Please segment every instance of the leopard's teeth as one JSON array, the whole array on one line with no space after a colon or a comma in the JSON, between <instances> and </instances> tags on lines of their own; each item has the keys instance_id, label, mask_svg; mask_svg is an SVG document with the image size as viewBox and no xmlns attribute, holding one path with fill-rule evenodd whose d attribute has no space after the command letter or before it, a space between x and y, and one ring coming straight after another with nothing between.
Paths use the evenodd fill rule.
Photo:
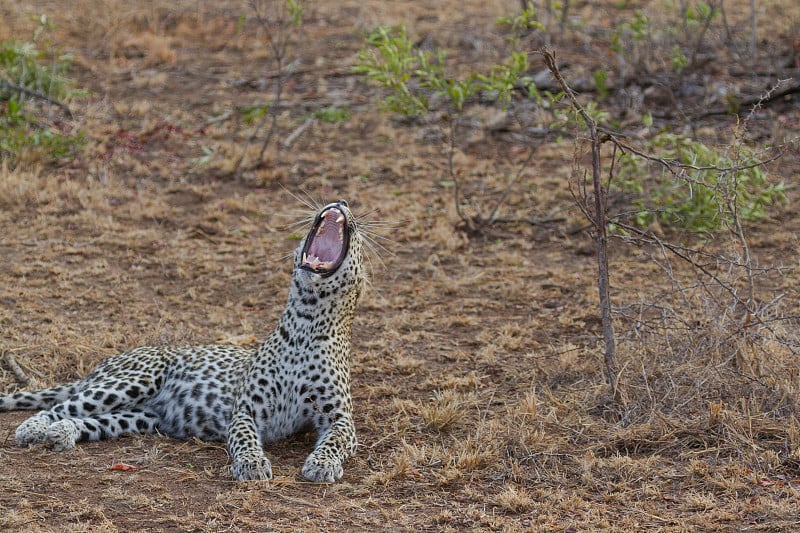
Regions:
<instances>
[{"instance_id":1,"label":"leopard's teeth","mask_svg":"<svg viewBox=\"0 0 800 533\"><path fill-rule=\"evenodd\" d=\"M345 220L344 215L340 213L336 220L337 225L338 224L341 223Z\"/></svg>"}]
</instances>

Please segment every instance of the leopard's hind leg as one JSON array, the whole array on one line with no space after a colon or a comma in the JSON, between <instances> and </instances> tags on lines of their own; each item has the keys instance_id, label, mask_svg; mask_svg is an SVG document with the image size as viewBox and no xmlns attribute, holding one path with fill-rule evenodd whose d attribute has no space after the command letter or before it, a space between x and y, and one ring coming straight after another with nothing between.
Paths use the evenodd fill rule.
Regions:
<instances>
[{"instance_id":1,"label":"leopard's hind leg","mask_svg":"<svg viewBox=\"0 0 800 533\"><path fill-rule=\"evenodd\" d=\"M172 354L158 348L140 348L130 352L109 358L86 378L71 385L31 392L24 392L0 397L0 410L21 409L44 409L21 424L16 431L16 441L21 446L45 442L58 451L70 449L80 440L97 440L129 433L140 433L151 432L158 428L159 415L147 406L147 401L156 395L166 379L166 370L171 362Z\"/></svg>"},{"instance_id":2,"label":"leopard's hind leg","mask_svg":"<svg viewBox=\"0 0 800 533\"><path fill-rule=\"evenodd\" d=\"M5 395L0 395L0 412L16 410L33 410L38 409L43 411L29 418L18 427L16 434L17 444L22 445L44 442L47 438L47 432L52 422L50 418L42 415L48 411L45 410L70 398L79 390L79 381L66 385L33 391L23 391Z\"/></svg>"},{"instance_id":3,"label":"leopard's hind leg","mask_svg":"<svg viewBox=\"0 0 800 533\"><path fill-rule=\"evenodd\" d=\"M160 418L156 412L135 408L96 415L90 418L80 418L72 417L59 420L49 425L46 435L46 442L53 451L63 451L72 449L78 441L94 441L134 433L152 433L157 429ZM17 438L19 442L19 428Z\"/></svg>"},{"instance_id":4,"label":"leopard's hind leg","mask_svg":"<svg viewBox=\"0 0 800 533\"><path fill-rule=\"evenodd\" d=\"M87 440L99 440L131 433L143 433L152 432L158 427L159 417L155 412L140 407L141 403L154 393L143 384L129 381L123 385L116 381L94 383L48 409L40 412L24 421L17 429L15 435L17 443L21 446L46 442L54 451L63 451L73 448L76 442Z\"/></svg>"}]
</instances>

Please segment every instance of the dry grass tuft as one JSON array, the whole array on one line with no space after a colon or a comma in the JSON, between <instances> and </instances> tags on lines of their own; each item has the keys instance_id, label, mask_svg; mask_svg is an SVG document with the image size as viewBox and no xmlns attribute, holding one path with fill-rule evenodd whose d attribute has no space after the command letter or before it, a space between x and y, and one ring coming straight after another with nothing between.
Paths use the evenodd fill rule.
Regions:
<instances>
[{"instance_id":1,"label":"dry grass tuft","mask_svg":"<svg viewBox=\"0 0 800 533\"><path fill-rule=\"evenodd\" d=\"M507 484L501 492L492 497L492 503L509 512L514 513L524 513L529 511L533 508L535 501L527 491L511 484Z\"/></svg>"},{"instance_id":2,"label":"dry grass tuft","mask_svg":"<svg viewBox=\"0 0 800 533\"><path fill-rule=\"evenodd\" d=\"M167 36L157 34L150 32L145 32L140 34L128 37L118 45L117 50L118 57L123 57L127 59L141 58L145 67L152 67L175 62L177 56L174 47L174 39Z\"/></svg>"},{"instance_id":3,"label":"dry grass tuft","mask_svg":"<svg viewBox=\"0 0 800 533\"><path fill-rule=\"evenodd\" d=\"M465 411L469 405L474 404L474 400L464 393L451 389L447 390L435 391L432 399L426 403L419 409L419 413L423 420L426 427L441 431L445 431L450 430L464 423Z\"/></svg>"}]
</instances>

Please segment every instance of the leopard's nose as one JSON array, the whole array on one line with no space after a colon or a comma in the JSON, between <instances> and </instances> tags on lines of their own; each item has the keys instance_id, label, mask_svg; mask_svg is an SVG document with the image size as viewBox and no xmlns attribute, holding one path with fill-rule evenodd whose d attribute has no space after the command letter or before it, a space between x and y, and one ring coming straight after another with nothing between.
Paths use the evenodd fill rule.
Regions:
<instances>
[{"instance_id":1,"label":"leopard's nose","mask_svg":"<svg viewBox=\"0 0 800 533\"><path fill-rule=\"evenodd\" d=\"M349 206L348 202L343 199L341 199L336 203L343 206L344 207L349 207Z\"/></svg>"}]
</instances>

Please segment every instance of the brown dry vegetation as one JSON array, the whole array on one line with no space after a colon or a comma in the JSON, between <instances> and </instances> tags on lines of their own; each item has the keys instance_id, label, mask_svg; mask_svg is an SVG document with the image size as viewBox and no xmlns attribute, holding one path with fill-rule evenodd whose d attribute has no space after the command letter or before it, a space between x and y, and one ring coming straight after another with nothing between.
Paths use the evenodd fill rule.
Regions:
<instances>
[{"instance_id":1,"label":"brown dry vegetation","mask_svg":"<svg viewBox=\"0 0 800 533\"><path fill-rule=\"evenodd\" d=\"M41 386L79 378L105 356L145 343L257 342L269 331L282 310L291 267L285 257L297 243L290 224L307 214L295 195L327 200L346 197L355 211L392 225L381 228L390 250L373 259L371 286L362 299L354 329L353 382L360 446L339 484L314 486L296 477L314 437L304 435L269 448L276 477L272 483L233 483L224 446L145 435L83 445L66 454L14 447L13 432L26 413L0 415L0 529L9 531L466 530L792 530L800 527L800 436L797 356L785 341L796 342L797 320L776 321L771 335L743 336L723 292L698 285L697 273L674 259L667 270L658 250L612 243L611 280L619 336L620 401L611 405L604 379L592 240L567 188L574 152L571 140L543 139L523 187L507 199L512 212L564 218L551 225L507 224L473 236L462 233L445 180L446 166L437 123L397 121L376 111L377 92L349 72L366 28L397 23L449 50L462 68L499 61L494 51L504 42L493 21L519 8L515 1L321 2L308 10L279 122L282 140L314 109L345 105L353 115L342 123L315 122L289 147L271 151L267 162L234 179L229 176L248 131L236 107L262 103L269 90L268 49L258 25L238 18L250 14L246 2L9 1L0 6L0 38L26 39L43 12L56 24L50 39L75 55L72 74L93 96L72 106L91 141L79 159L55 166L39 165L34 153L23 166L0 168L0 351L11 354ZM783 266L758 278L759 299L774 303L774 318L798 316L797 145L769 170L790 185L787 202L773 209L769 218L747 227L758 264ZM629 18L634 7L662 10L664 2L573 2L573 14L587 24L552 37L551 45L570 65L568 80L585 79L608 58L608 42L593 42L593 28ZM513 135L494 133L477 120L456 163L490 190L502 184L520 152ZM760 60L744 69L795 61L800 8L788 1L759 2ZM760 144L778 143L798 129L800 110L795 95L767 107L748 124ZM771 85L762 78L736 78L729 51L720 48L705 82L758 93ZM732 118L718 115L692 124L708 143L729 143ZM749 1L725 2L730 26L746 34ZM725 252L732 246L725 235L699 243L711 252ZM11 392L19 386L5 366L0 371L0 389ZM136 465L136 471L108 471L117 461ZM736 284L742 274L717 271Z\"/></svg>"}]
</instances>

